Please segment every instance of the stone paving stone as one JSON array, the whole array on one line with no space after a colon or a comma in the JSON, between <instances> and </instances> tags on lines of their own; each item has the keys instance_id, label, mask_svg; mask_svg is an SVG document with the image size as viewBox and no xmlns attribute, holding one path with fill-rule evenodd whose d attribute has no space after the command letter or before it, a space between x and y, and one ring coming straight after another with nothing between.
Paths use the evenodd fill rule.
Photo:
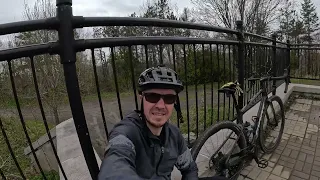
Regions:
<instances>
[{"instance_id":1,"label":"stone paving stone","mask_svg":"<svg viewBox=\"0 0 320 180\"><path fill-rule=\"evenodd\" d=\"M295 102L303 104L312 104L312 100L304 99L295 99Z\"/></svg>"},{"instance_id":2,"label":"stone paving stone","mask_svg":"<svg viewBox=\"0 0 320 180\"><path fill-rule=\"evenodd\" d=\"M309 145L310 143L310 139L308 140L309 139L305 139L305 141L301 144L304 145Z\"/></svg>"},{"instance_id":3,"label":"stone paving stone","mask_svg":"<svg viewBox=\"0 0 320 180\"><path fill-rule=\"evenodd\" d=\"M261 172L257 178L257 179L262 180L267 180L270 175L270 173L265 171L261 171Z\"/></svg>"},{"instance_id":4,"label":"stone paving stone","mask_svg":"<svg viewBox=\"0 0 320 180\"><path fill-rule=\"evenodd\" d=\"M282 155L290 157L289 156L291 152L291 149L287 148L285 148L282 154ZM288 147L288 146L287 145L287 147Z\"/></svg>"},{"instance_id":5,"label":"stone paving stone","mask_svg":"<svg viewBox=\"0 0 320 180\"><path fill-rule=\"evenodd\" d=\"M299 177L294 176L290 176L289 180L301 180L301 178Z\"/></svg>"},{"instance_id":6,"label":"stone paving stone","mask_svg":"<svg viewBox=\"0 0 320 180\"><path fill-rule=\"evenodd\" d=\"M319 171L320 171L320 166L318 165L313 164L312 170Z\"/></svg>"},{"instance_id":7,"label":"stone paving stone","mask_svg":"<svg viewBox=\"0 0 320 180\"><path fill-rule=\"evenodd\" d=\"M273 174L271 174L268 178L268 180L284 180L284 178L282 178Z\"/></svg>"},{"instance_id":8,"label":"stone paving stone","mask_svg":"<svg viewBox=\"0 0 320 180\"><path fill-rule=\"evenodd\" d=\"M311 137L312 135L308 133L306 133L304 138L307 139L311 139Z\"/></svg>"},{"instance_id":9,"label":"stone paving stone","mask_svg":"<svg viewBox=\"0 0 320 180\"><path fill-rule=\"evenodd\" d=\"M273 174L278 175L276 176L280 176L284 167L280 165L276 165L273 170L272 173Z\"/></svg>"},{"instance_id":10,"label":"stone paving stone","mask_svg":"<svg viewBox=\"0 0 320 180\"><path fill-rule=\"evenodd\" d=\"M290 175L292 171L292 169L290 168L284 167L283 172L282 170L281 176L282 178L289 179Z\"/></svg>"},{"instance_id":11,"label":"stone paving stone","mask_svg":"<svg viewBox=\"0 0 320 180\"><path fill-rule=\"evenodd\" d=\"M305 161L306 157L306 153L302 152L300 152L298 158L299 161Z\"/></svg>"},{"instance_id":12,"label":"stone paving stone","mask_svg":"<svg viewBox=\"0 0 320 180\"><path fill-rule=\"evenodd\" d=\"M280 157L280 155L275 153L274 153L271 158L270 161L273 162L277 162Z\"/></svg>"},{"instance_id":13,"label":"stone paving stone","mask_svg":"<svg viewBox=\"0 0 320 180\"><path fill-rule=\"evenodd\" d=\"M280 159L277 163L278 165L287 166L288 166L288 163L283 160Z\"/></svg>"},{"instance_id":14,"label":"stone paving stone","mask_svg":"<svg viewBox=\"0 0 320 180\"><path fill-rule=\"evenodd\" d=\"M315 152L316 149L305 145L302 145L301 148L302 151L306 150L309 151Z\"/></svg>"},{"instance_id":15,"label":"stone paving stone","mask_svg":"<svg viewBox=\"0 0 320 180\"><path fill-rule=\"evenodd\" d=\"M295 150L292 150L290 156L292 158L296 159L298 157L299 151Z\"/></svg>"},{"instance_id":16,"label":"stone paving stone","mask_svg":"<svg viewBox=\"0 0 320 180\"><path fill-rule=\"evenodd\" d=\"M314 161L319 161L320 163L320 157L318 156L317 155L314 159Z\"/></svg>"},{"instance_id":17,"label":"stone paving stone","mask_svg":"<svg viewBox=\"0 0 320 180\"><path fill-rule=\"evenodd\" d=\"M320 172L318 171L312 170L311 173L311 175L315 176L319 178L320 176Z\"/></svg>"},{"instance_id":18,"label":"stone paving stone","mask_svg":"<svg viewBox=\"0 0 320 180\"><path fill-rule=\"evenodd\" d=\"M290 158L291 157L282 156L281 155L280 160L282 160L288 163L295 164L296 163L296 159Z\"/></svg>"},{"instance_id":19,"label":"stone paving stone","mask_svg":"<svg viewBox=\"0 0 320 180\"><path fill-rule=\"evenodd\" d=\"M245 169L241 171L241 174L245 176L249 174L250 171L246 169Z\"/></svg>"},{"instance_id":20,"label":"stone paving stone","mask_svg":"<svg viewBox=\"0 0 320 180\"><path fill-rule=\"evenodd\" d=\"M283 141L284 140L288 140L290 137L290 135L284 133L282 136Z\"/></svg>"},{"instance_id":21,"label":"stone paving stone","mask_svg":"<svg viewBox=\"0 0 320 180\"><path fill-rule=\"evenodd\" d=\"M292 176L293 175L300 178L305 179L309 179L309 176L311 175L295 170L292 172Z\"/></svg>"},{"instance_id":22,"label":"stone paving stone","mask_svg":"<svg viewBox=\"0 0 320 180\"><path fill-rule=\"evenodd\" d=\"M255 167L251 166L246 166L244 169L249 171L249 172Z\"/></svg>"},{"instance_id":23,"label":"stone paving stone","mask_svg":"<svg viewBox=\"0 0 320 180\"><path fill-rule=\"evenodd\" d=\"M254 169L250 171L248 175L249 178L253 179L257 179L257 178L259 175L261 171L261 169L257 167L254 167L256 168L252 168Z\"/></svg>"},{"instance_id":24,"label":"stone paving stone","mask_svg":"<svg viewBox=\"0 0 320 180\"><path fill-rule=\"evenodd\" d=\"M306 154L314 156L315 154L315 152L313 151L305 150L304 148L303 152L307 153Z\"/></svg>"},{"instance_id":25,"label":"stone paving stone","mask_svg":"<svg viewBox=\"0 0 320 180\"><path fill-rule=\"evenodd\" d=\"M315 148L317 143L317 141L313 140L311 140L309 144L309 146Z\"/></svg>"},{"instance_id":26,"label":"stone paving stone","mask_svg":"<svg viewBox=\"0 0 320 180\"><path fill-rule=\"evenodd\" d=\"M304 162L300 161L296 161L298 162L296 163L294 169L300 171L302 171L303 170Z\"/></svg>"},{"instance_id":27,"label":"stone paving stone","mask_svg":"<svg viewBox=\"0 0 320 180\"><path fill-rule=\"evenodd\" d=\"M312 105L319 106L320 106L320 101L317 101L313 100Z\"/></svg>"},{"instance_id":28,"label":"stone paving stone","mask_svg":"<svg viewBox=\"0 0 320 180\"><path fill-rule=\"evenodd\" d=\"M313 164L317 166L320 166L320 161L314 160Z\"/></svg>"},{"instance_id":29,"label":"stone paving stone","mask_svg":"<svg viewBox=\"0 0 320 180\"><path fill-rule=\"evenodd\" d=\"M299 152L300 148L300 147L293 146L289 144L288 144L285 149L286 150L287 149L294 150L298 150ZM291 151L290 150L290 152L291 152ZM287 151L287 153L288 153L288 152ZM290 154L290 153L289 152L289 154Z\"/></svg>"},{"instance_id":30,"label":"stone paving stone","mask_svg":"<svg viewBox=\"0 0 320 180\"><path fill-rule=\"evenodd\" d=\"M319 178L315 176L311 175L310 180L319 180Z\"/></svg>"},{"instance_id":31,"label":"stone paving stone","mask_svg":"<svg viewBox=\"0 0 320 180\"><path fill-rule=\"evenodd\" d=\"M281 154L282 154L282 151L284 151L280 149L276 149L274 152L274 153ZM271 155L272 155L272 154L271 153Z\"/></svg>"},{"instance_id":32,"label":"stone paving stone","mask_svg":"<svg viewBox=\"0 0 320 180\"><path fill-rule=\"evenodd\" d=\"M275 167L275 163L274 163L270 161L268 163L268 167L272 167L271 168Z\"/></svg>"},{"instance_id":33,"label":"stone paving stone","mask_svg":"<svg viewBox=\"0 0 320 180\"><path fill-rule=\"evenodd\" d=\"M308 163L313 163L314 157L315 156L311 155L307 154L306 161Z\"/></svg>"},{"instance_id":34,"label":"stone paving stone","mask_svg":"<svg viewBox=\"0 0 320 180\"><path fill-rule=\"evenodd\" d=\"M269 167L264 168L263 171L271 173L272 172L272 168L268 166Z\"/></svg>"},{"instance_id":35,"label":"stone paving stone","mask_svg":"<svg viewBox=\"0 0 320 180\"><path fill-rule=\"evenodd\" d=\"M300 148L302 145L302 143L292 142L288 142L287 145L294 146L298 148Z\"/></svg>"},{"instance_id":36,"label":"stone paving stone","mask_svg":"<svg viewBox=\"0 0 320 180\"><path fill-rule=\"evenodd\" d=\"M315 153L316 158L317 157L320 157L320 149L317 149Z\"/></svg>"},{"instance_id":37,"label":"stone paving stone","mask_svg":"<svg viewBox=\"0 0 320 180\"><path fill-rule=\"evenodd\" d=\"M280 143L276 150L273 153L262 156L266 159L269 159L268 167L261 169L257 167L256 163L251 163L251 166L245 168L241 174L245 174L250 175L252 179L263 179L278 180L287 179L291 180L301 179L320 180L320 138L318 138L320 135L319 129L320 121L320 101L316 101L310 100L300 99L291 105L290 110L286 112L286 122L283 135ZM313 105L317 103L317 106Z\"/></svg>"},{"instance_id":38,"label":"stone paving stone","mask_svg":"<svg viewBox=\"0 0 320 180\"><path fill-rule=\"evenodd\" d=\"M308 163L305 163L302 171L305 173L309 174L310 173L312 168L312 164Z\"/></svg>"}]
</instances>

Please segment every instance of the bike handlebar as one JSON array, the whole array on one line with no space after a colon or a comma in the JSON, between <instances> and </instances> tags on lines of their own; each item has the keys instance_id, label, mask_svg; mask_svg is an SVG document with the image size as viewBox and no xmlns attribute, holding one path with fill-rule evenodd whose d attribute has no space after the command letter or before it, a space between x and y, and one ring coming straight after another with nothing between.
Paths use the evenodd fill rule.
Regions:
<instances>
[{"instance_id":1,"label":"bike handlebar","mask_svg":"<svg viewBox=\"0 0 320 180\"><path fill-rule=\"evenodd\" d=\"M284 93L286 93L288 89L288 86L290 82L290 79L288 69L284 69L284 74L285 75L276 77L268 76L267 76L259 78L249 78L248 81L250 82L259 80L262 83L266 81L275 80L275 81L280 80L285 80L285 82L286 84Z\"/></svg>"}]
</instances>

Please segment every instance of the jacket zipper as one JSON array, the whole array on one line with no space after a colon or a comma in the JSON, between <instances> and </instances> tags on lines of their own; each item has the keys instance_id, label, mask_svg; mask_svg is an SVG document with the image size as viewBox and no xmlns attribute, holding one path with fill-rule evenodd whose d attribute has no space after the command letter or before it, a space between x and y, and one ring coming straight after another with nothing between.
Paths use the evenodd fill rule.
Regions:
<instances>
[{"instance_id":1,"label":"jacket zipper","mask_svg":"<svg viewBox=\"0 0 320 180\"><path fill-rule=\"evenodd\" d=\"M164 148L165 147L161 146L161 154L160 159L157 165L156 171L158 176L159 175L158 170L160 163L163 157L164 152Z\"/></svg>"}]
</instances>

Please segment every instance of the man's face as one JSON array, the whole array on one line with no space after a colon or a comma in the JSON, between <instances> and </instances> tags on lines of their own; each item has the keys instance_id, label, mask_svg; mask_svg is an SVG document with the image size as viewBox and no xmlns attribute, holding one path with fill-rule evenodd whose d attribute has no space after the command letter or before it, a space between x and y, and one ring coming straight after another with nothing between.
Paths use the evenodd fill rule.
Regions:
<instances>
[{"instance_id":1,"label":"man's face","mask_svg":"<svg viewBox=\"0 0 320 180\"><path fill-rule=\"evenodd\" d=\"M163 126L169 119L171 116L174 107L174 103L176 99L176 93L174 90L168 89L151 89L143 92L143 95L140 97L143 98L144 108L144 113L149 124L153 126L154 127L159 128ZM163 97L159 99L160 94L165 96L164 100Z\"/></svg>"}]
</instances>

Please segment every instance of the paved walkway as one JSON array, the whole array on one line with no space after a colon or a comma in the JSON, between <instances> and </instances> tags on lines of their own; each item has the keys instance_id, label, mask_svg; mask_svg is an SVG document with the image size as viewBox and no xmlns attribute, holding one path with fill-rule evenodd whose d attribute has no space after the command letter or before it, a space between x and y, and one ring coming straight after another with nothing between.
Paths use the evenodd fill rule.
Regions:
<instances>
[{"instance_id":1,"label":"paved walkway","mask_svg":"<svg viewBox=\"0 0 320 180\"><path fill-rule=\"evenodd\" d=\"M264 169L259 168L254 161L242 171L242 176L238 179L243 180L243 179L274 180L282 180L286 179L293 180L320 180L320 134L319 130L320 118L320 101L308 99L295 99L286 114L286 119L284 132L282 140L279 146L273 154L266 155L265 158L269 160L269 165Z\"/></svg>"},{"instance_id":2,"label":"paved walkway","mask_svg":"<svg viewBox=\"0 0 320 180\"><path fill-rule=\"evenodd\" d=\"M64 170L68 179L73 180L91 180L91 177L83 155L78 137L73 120L74 119L69 119L56 126L57 148L57 152ZM100 167L101 161L99 157L97 153L95 151L95 155ZM61 171L59 171L60 176L60 180L64 180L64 178Z\"/></svg>"}]
</instances>

